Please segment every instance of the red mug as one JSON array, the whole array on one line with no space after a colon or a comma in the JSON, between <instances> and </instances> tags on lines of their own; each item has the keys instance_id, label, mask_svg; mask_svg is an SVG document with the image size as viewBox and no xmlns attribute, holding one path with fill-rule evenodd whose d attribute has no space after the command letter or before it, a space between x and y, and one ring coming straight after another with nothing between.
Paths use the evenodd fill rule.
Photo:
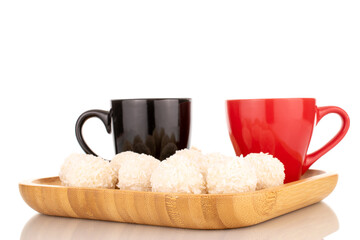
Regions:
<instances>
[{"instance_id":1,"label":"red mug","mask_svg":"<svg viewBox=\"0 0 360 240\"><path fill-rule=\"evenodd\" d=\"M250 153L257 153L262 152L271 154L280 160L285 166L285 183L299 180L312 164L336 145L340 142L347 132L350 125L350 120L346 112L340 108L335 106L317 107L316 102L314 98L281 98L276 99L258 99L226 100L229 134L237 156L241 155L245 156ZM314 126L326 115L330 113L336 113L342 118L342 127L334 137L320 149L310 154L307 154Z\"/></svg>"}]
</instances>

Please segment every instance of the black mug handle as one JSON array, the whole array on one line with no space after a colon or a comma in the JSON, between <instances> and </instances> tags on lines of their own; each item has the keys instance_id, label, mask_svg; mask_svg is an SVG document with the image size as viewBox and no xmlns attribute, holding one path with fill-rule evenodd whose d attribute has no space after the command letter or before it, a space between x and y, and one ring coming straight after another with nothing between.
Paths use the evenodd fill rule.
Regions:
<instances>
[{"instance_id":1,"label":"black mug handle","mask_svg":"<svg viewBox=\"0 0 360 240\"><path fill-rule=\"evenodd\" d=\"M95 110L91 110L87 111L80 115L76 123L75 128L76 137L81 147L87 154L91 154L95 156L99 156L93 152L88 146L83 138L82 131L83 124L90 118L95 117L99 118L104 124L106 129L108 133L111 133L111 119L110 112L108 111L93 109Z\"/></svg>"}]
</instances>

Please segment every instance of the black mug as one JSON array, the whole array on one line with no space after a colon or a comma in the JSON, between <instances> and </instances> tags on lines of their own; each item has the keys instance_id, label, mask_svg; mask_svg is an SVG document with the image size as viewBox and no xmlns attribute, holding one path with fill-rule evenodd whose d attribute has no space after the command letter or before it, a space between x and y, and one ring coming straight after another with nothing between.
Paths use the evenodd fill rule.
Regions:
<instances>
[{"instance_id":1,"label":"black mug","mask_svg":"<svg viewBox=\"0 0 360 240\"><path fill-rule=\"evenodd\" d=\"M77 139L80 145L85 152L97 156L88 146L84 140L82 134L82 127L86 120L92 117L98 117L104 124L108 133L111 133L111 126L114 133L115 152L118 153L126 151L131 151L151 155L160 160L163 160L175 153L176 150L180 150L189 147L191 108L191 99L187 98L162 98L160 99L123 99L110 101L112 106L110 111L98 110L90 110L83 113L78 119L76 123L75 130Z\"/></svg>"}]
</instances>

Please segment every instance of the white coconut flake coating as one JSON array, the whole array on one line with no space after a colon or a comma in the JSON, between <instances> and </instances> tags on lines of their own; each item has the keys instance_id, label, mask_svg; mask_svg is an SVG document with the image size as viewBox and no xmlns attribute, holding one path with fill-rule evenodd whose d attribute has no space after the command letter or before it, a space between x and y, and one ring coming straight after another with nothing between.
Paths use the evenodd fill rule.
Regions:
<instances>
[{"instance_id":1,"label":"white coconut flake coating","mask_svg":"<svg viewBox=\"0 0 360 240\"><path fill-rule=\"evenodd\" d=\"M141 155L135 152L129 151L124 151L126 152L122 152L115 155L111 161L110 164L117 173L118 173L119 170L121 166L121 163L126 160L131 159L136 159Z\"/></svg>"},{"instance_id":2,"label":"white coconut flake coating","mask_svg":"<svg viewBox=\"0 0 360 240\"><path fill-rule=\"evenodd\" d=\"M122 190L150 191L151 191L151 186L150 179L153 172L159 165L160 161L149 155L143 154L132 155L132 156L128 155L128 158L123 158L121 161L120 167L118 171L118 180L117 187Z\"/></svg>"},{"instance_id":3,"label":"white coconut flake coating","mask_svg":"<svg viewBox=\"0 0 360 240\"><path fill-rule=\"evenodd\" d=\"M156 168L151 177L151 184L153 192L165 192L184 193L201 194L206 193L206 186L203 175L200 170L198 164L194 164L194 161L181 154L176 153L167 159L161 162L157 168Z\"/></svg>"},{"instance_id":4,"label":"white coconut flake coating","mask_svg":"<svg viewBox=\"0 0 360 240\"><path fill-rule=\"evenodd\" d=\"M223 154L216 152L214 153L206 154L204 158L202 159L204 168L206 168L206 169L211 165L217 163L223 163L225 162L234 160L234 158L232 157L227 156Z\"/></svg>"},{"instance_id":5,"label":"white coconut flake coating","mask_svg":"<svg viewBox=\"0 0 360 240\"><path fill-rule=\"evenodd\" d=\"M251 165L244 161L239 157L228 157L222 155L220 161L212 161L208 167L206 180L207 184L207 190L209 194L216 194L239 193L244 192L255 191L257 182L256 174L254 170Z\"/></svg>"},{"instance_id":6,"label":"white coconut flake coating","mask_svg":"<svg viewBox=\"0 0 360 240\"><path fill-rule=\"evenodd\" d=\"M285 176L284 169L284 165L276 158L269 154L265 153L252 153L247 155L243 160L247 162L255 169L258 181L256 189L258 190L266 188L278 186L284 183Z\"/></svg>"},{"instance_id":7,"label":"white coconut flake coating","mask_svg":"<svg viewBox=\"0 0 360 240\"><path fill-rule=\"evenodd\" d=\"M109 162L99 157L94 156L89 154L78 154L74 153L67 157L61 167L59 175L61 181L63 185L77 187L107 188L114 188L116 181L116 173L111 166Z\"/></svg>"},{"instance_id":8,"label":"white coconut flake coating","mask_svg":"<svg viewBox=\"0 0 360 240\"><path fill-rule=\"evenodd\" d=\"M193 164L195 168L196 167L199 168L200 172L205 175L207 166L206 165L206 156L199 150L197 148L191 147L191 149L184 149L176 151L175 154L168 158L169 162L175 161L179 161L177 160L180 156L182 157L189 161L189 164Z\"/></svg>"},{"instance_id":9,"label":"white coconut flake coating","mask_svg":"<svg viewBox=\"0 0 360 240\"><path fill-rule=\"evenodd\" d=\"M189 160L194 166L199 168L202 174L206 177L207 169L208 167L211 163L228 161L229 159L232 160L232 158L219 153L216 153L204 154L198 149L194 147L189 148L191 149L185 149L176 151L175 155L180 156L182 156ZM171 158L174 159L176 158Z\"/></svg>"}]
</instances>

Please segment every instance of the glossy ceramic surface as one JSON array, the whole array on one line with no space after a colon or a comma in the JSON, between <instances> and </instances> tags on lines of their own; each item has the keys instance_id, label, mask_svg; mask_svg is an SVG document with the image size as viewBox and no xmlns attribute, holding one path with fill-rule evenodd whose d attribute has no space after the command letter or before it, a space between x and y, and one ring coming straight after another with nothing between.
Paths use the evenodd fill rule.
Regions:
<instances>
[{"instance_id":1,"label":"glossy ceramic surface","mask_svg":"<svg viewBox=\"0 0 360 240\"><path fill-rule=\"evenodd\" d=\"M178 150L189 147L190 126L191 112L191 99L126 99L122 100L112 100L112 107L110 111L96 110L91 110L84 113L80 116L76 124L76 135L80 145L86 153L97 155L86 145L81 132L82 126L87 119L91 117L98 117L104 124L109 134L112 126L114 135L115 151L117 153L130 150L136 152L149 154L160 160L165 159L173 154Z\"/></svg>"},{"instance_id":2,"label":"glossy ceramic surface","mask_svg":"<svg viewBox=\"0 0 360 240\"><path fill-rule=\"evenodd\" d=\"M259 152L270 153L284 163L286 176L285 183L297 180L302 176L313 163L337 144L345 135L348 130L350 122L349 118L345 111L337 107L332 106L326 107L317 107L314 98L290 98L288 99L263 99L227 100L227 111L229 134L236 153L238 155L246 155L253 152ZM343 124L339 132L326 144L321 148L313 153L307 154L314 126L323 117L330 113L336 113L341 117Z\"/></svg>"}]
</instances>

